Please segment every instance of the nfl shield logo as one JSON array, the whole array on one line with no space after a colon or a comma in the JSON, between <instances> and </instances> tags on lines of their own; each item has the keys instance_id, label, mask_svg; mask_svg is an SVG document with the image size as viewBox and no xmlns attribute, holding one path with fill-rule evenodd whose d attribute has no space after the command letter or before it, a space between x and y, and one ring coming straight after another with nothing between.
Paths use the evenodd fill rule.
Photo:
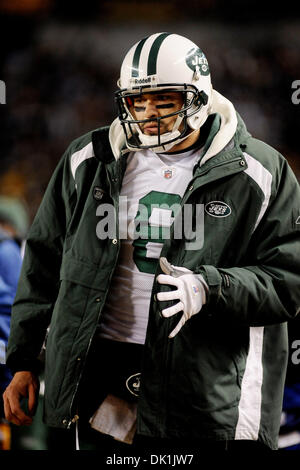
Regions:
<instances>
[{"instance_id":1,"label":"nfl shield logo","mask_svg":"<svg viewBox=\"0 0 300 470\"><path fill-rule=\"evenodd\" d=\"M164 178L168 179L172 178L173 174L173 173L172 169L166 169L165 171L164 169L163 175L164 173Z\"/></svg>"}]
</instances>

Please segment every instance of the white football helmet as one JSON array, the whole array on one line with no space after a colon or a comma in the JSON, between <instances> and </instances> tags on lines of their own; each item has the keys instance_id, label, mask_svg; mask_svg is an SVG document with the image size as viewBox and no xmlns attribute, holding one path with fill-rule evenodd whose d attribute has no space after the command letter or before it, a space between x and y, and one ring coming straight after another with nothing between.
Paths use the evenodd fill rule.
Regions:
<instances>
[{"instance_id":1,"label":"white football helmet","mask_svg":"<svg viewBox=\"0 0 300 470\"><path fill-rule=\"evenodd\" d=\"M187 138L191 130L197 130L202 126L208 116L212 92L212 88L208 63L204 54L198 46L190 40L180 35L168 33L157 33L143 39L134 45L126 55L122 64L120 77L118 84L120 90L116 92L116 99L118 106L119 118L126 136L126 145L131 150L151 148L155 152L167 151L176 144ZM170 91L179 91L183 93L184 103L180 111L170 113L165 116L143 120L135 120L130 111L131 98L144 93L155 93L166 90ZM142 132L139 124L156 120L158 128L158 135L147 135ZM172 131L162 134L160 132L160 121L164 118L177 115Z\"/></svg>"}]
</instances>

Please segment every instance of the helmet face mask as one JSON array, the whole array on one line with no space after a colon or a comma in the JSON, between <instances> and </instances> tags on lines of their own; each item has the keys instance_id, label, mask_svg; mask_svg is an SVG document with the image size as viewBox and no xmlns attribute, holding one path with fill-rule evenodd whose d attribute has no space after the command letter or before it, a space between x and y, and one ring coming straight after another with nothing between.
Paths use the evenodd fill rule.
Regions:
<instances>
[{"instance_id":1,"label":"helmet face mask","mask_svg":"<svg viewBox=\"0 0 300 470\"><path fill-rule=\"evenodd\" d=\"M142 40L131 48L127 54L122 64L120 77L118 84L120 89L116 92L115 96L118 107L119 118L125 134L126 144L129 149L151 149L155 152L167 151L175 145L188 137L191 132L200 128L207 118L212 87L211 86L208 64L203 52L190 40L176 34L158 33ZM148 119L138 119L133 109L133 100L144 94L168 93L181 92L183 100L182 107L173 112L170 106L170 112L163 112ZM147 135L142 132L143 124L153 121L157 127L156 135ZM174 123L173 128L167 131L165 123L172 118ZM168 106L157 106L166 110Z\"/></svg>"},{"instance_id":2,"label":"helmet face mask","mask_svg":"<svg viewBox=\"0 0 300 470\"><path fill-rule=\"evenodd\" d=\"M206 103L207 98L205 94L200 94L199 90L193 85L169 83L169 84L160 85L156 88L145 86L134 87L132 90L122 89L116 92L116 101L118 106L119 116L125 135L127 146L133 149L145 149L169 146L169 144L174 143L186 136L190 129L188 125L188 118L199 112L200 108ZM134 105L134 99L139 97L144 94L150 95L154 94L156 95L160 93L164 94L172 92L182 93L183 103L181 109L159 116L140 120L135 118L131 110ZM151 137L151 141L148 136L148 142L143 141L139 138L142 133L141 125L154 122L157 124L157 135ZM161 121L177 116L172 131L167 133L161 133ZM168 105L161 105L157 108L166 108L171 107Z\"/></svg>"}]
</instances>

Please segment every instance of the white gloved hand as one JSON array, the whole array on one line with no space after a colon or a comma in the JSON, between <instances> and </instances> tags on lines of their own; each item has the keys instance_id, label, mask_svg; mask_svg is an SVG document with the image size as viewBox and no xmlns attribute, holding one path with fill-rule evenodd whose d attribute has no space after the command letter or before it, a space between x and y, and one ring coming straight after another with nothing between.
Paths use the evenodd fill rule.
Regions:
<instances>
[{"instance_id":1,"label":"white gloved hand","mask_svg":"<svg viewBox=\"0 0 300 470\"><path fill-rule=\"evenodd\" d=\"M157 293L157 299L160 301L167 301L179 299L179 302L172 306L161 311L163 316L167 318L172 316L181 311L183 311L183 315L174 330L170 333L169 338L173 338L180 330L187 320L200 311L202 307L206 302L206 294L208 291L208 287L203 277L199 274L195 274L187 268L174 266L169 263L166 258L160 257L160 264L162 271L166 274L160 274L157 278L158 283L167 285L176 286L177 290L166 292L161 292Z\"/></svg>"}]
</instances>

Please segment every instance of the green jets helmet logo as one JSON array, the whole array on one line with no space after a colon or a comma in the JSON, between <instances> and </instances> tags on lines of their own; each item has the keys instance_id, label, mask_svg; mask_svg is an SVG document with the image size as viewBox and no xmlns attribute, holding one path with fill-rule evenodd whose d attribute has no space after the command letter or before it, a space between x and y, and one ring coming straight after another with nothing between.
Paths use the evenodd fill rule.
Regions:
<instances>
[{"instance_id":1,"label":"green jets helmet logo","mask_svg":"<svg viewBox=\"0 0 300 470\"><path fill-rule=\"evenodd\" d=\"M197 68L200 71L201 75L205 75L203 76L209 75L210 71L209 69L208 62L204 54L201 50L200 48L194 48L189 51L189 52L186 57L186 63L191 70L195 72Z\"/></svg>"}]
</instances>

